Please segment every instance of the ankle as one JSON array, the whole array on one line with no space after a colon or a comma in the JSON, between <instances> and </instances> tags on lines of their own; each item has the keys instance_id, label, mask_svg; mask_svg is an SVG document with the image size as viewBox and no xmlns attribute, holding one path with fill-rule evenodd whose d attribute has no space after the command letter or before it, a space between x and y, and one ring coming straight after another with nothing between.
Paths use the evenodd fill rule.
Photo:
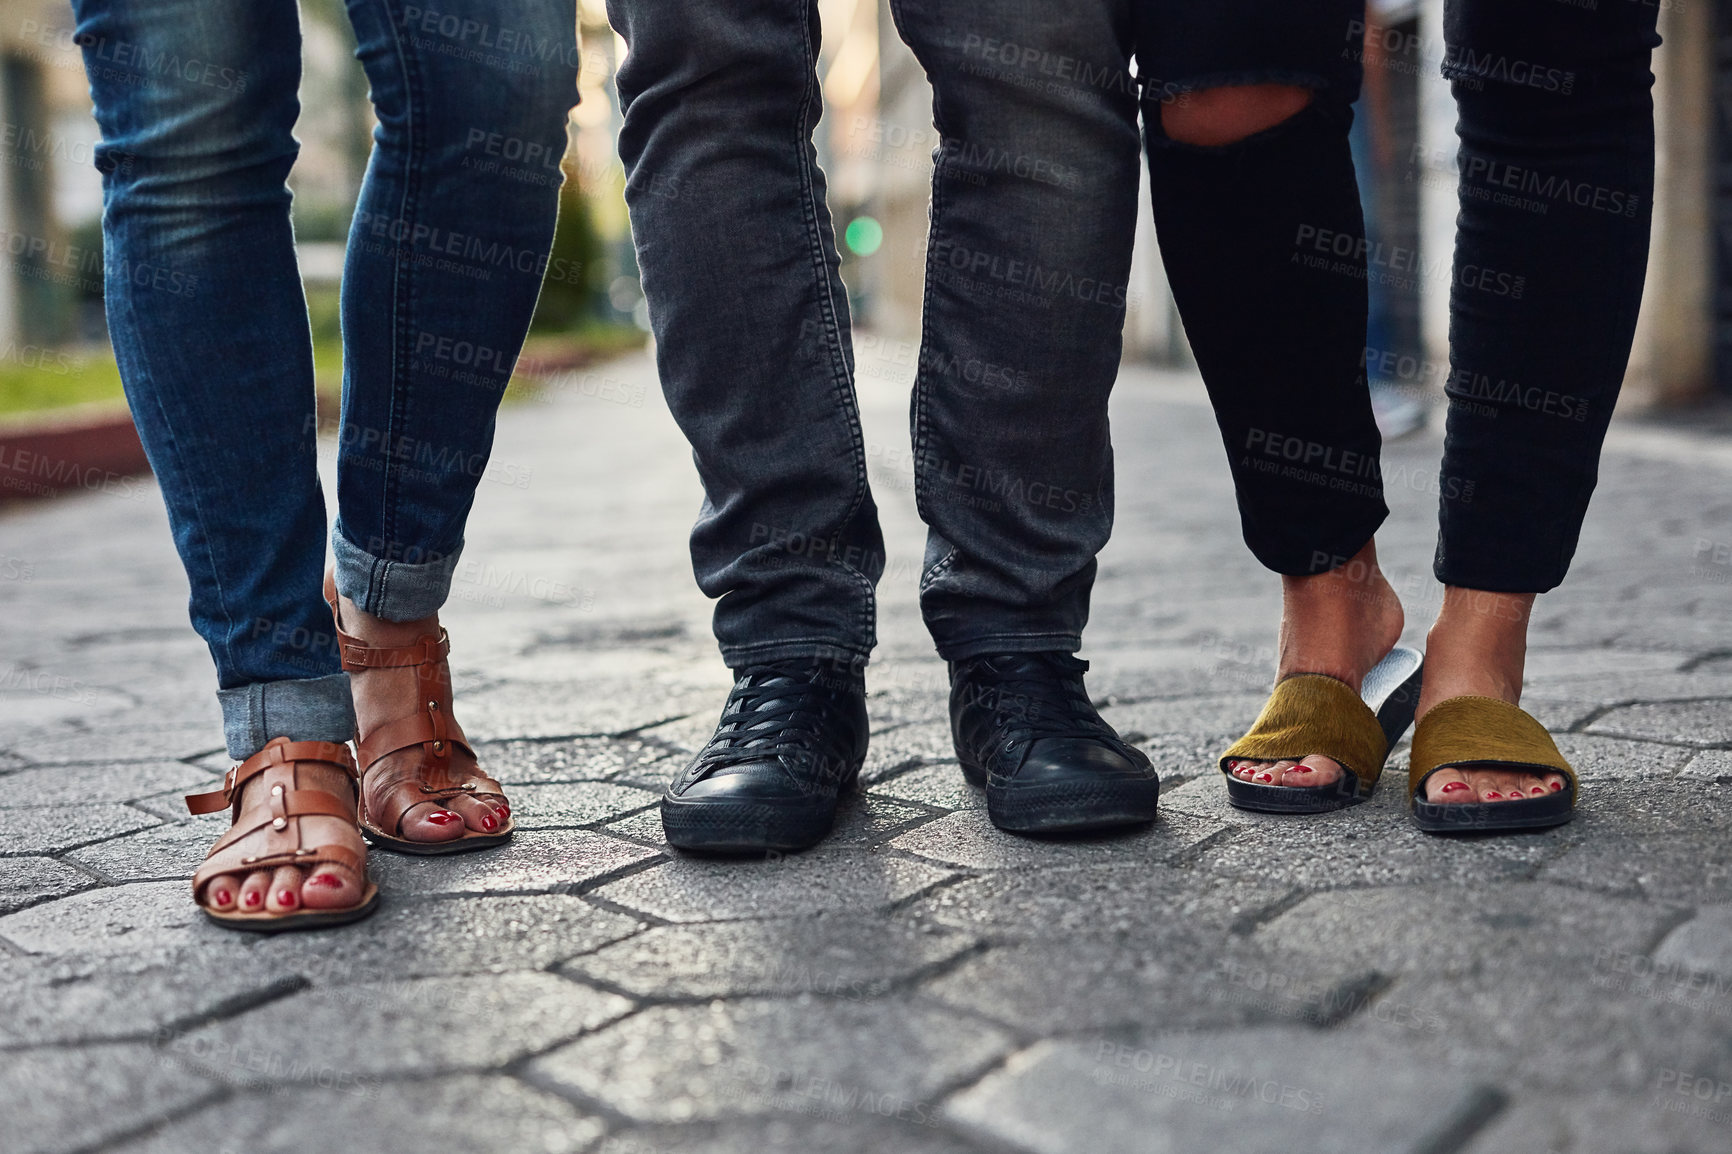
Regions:
<instances>
[{"instance_id":1,"label":"ankle","mask_svg":"<svg viewBox=\"0 0 1732 1154\"><path fill-rule=\"evenodd\" d=\"M1356 555L1330 571L1306 577L1283 576L1283 609L1278 675L1303 672L1322 673L1358 686L1365 673L1398 642L1406 622L1400 599L1378 566L1374 542L1368 542Z\"/></svg>"},{"instance_id":2,"label":"ankle","mask_svg":"<svg viewBox=\"0 0 1732 1154\"><path fill-rule=\"evenodd\" d=\"M1455 696L1472 695L1491 697L1514 704L1519 703L1523 681L1528 626L1535 595L1497 593L1446 586L1442 607L1427 636L1427 669L1419 707L1422 714L1439 701Z\"/></svg>"},{"instance_id":3,"label":"ankle","mask_svg":"<svg viewBox=\"0 0 1732 1154\"><path fill-rule=\"evenodd\" d=\"M437 614L425 618L402 622L395 622L367 613L348 597L342 596L339 601L342 627L345 632L374 644L389 646L412 644L423 636L438 633L440 627Z\"/></svg>"}]
</instances>

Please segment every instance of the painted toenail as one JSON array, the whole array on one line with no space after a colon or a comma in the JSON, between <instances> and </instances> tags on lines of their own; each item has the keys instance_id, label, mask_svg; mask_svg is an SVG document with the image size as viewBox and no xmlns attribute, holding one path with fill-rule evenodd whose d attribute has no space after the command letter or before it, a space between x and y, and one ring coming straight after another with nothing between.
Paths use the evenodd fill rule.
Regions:
<instances>
[{"instance_id":1,"label":"painted toenail","mask_svg":"<svg viewBox=\"0 0 1732 1154\"><path fill-rule=\"evenodd\" d=\"M1488 791L1484 796L1488 799L1501 799L1502 795L1499 791Z\"/></svg>"},{"instance_id":2,"label":"painted toenail","mask_svg":"<svg viewBox=\"0 0 1732 1154\"><path fill-rule=\"evenodd\" d=\"M440 811L429 815L428 820L433 823L442 826L447 825L455 821L460 820L457 815L446 811Z\"/></svg>"},{"instance_id":3,"label":"painted toenail","mask_svg":"<svg viewBox=\"0 0 1732 1154\"><path fill-rule=\"evenodd\" d=\"M226 904L230 901L231 895L226 891L216 891L213 895L213 900L218 904Z\"/></svg>"},{"instance_id":4,"label":"painted toenail","mask_svg":"<svg viewBox=\"0 0 1732 1154\"><path fill-rule=\"evenodd\" d=\"M320 874L310 878L306 884L328 888L335 888L342 884L341 879L332 874Z\"/></svg>"},{"instance_id":5,"label":"painted toenail","mask_svg":"<svg viewBox=\"0 0 1732 1154\"><path fill-rule=\"evenodd\" d=\"M491 816L484 816L481 820L482 827L487 830L492 830L496 828L498 822Z\"/></svg>"},{"instance_id":6,"label":"painted toenail","mask_svg":"<svg viewBox=\"0 0 1732 1154\"><path fill-rule=\"evenodd\" d=\"M1533 794L1542 794L1545 792L1544 787L1535 785L1529 792Z\"/></svg>"},{"instance_id":7,"label":"painted toenail","mask_svg":"<svg viewBox=\"0 0 1732 1154\"><path fill-rule=\"evenodd\" d=\"M256 892L246 894L243 900L243 904L250 907L255 907L261 904L261 895Z\"/></svg>"},{"instance_id":8,"label":"painted toenail","mask_svg":"<svg viewBox=\"0 0 1732 1154\"><path fill-rule=\"evenodd\" d=\"M1257 779L1261 781L1270 782L1274 781L1272 773L1264 772L1264 773L1257 775Z\"/></svg>"},{"instance_id":9,"label":"painted toenail","mask_svg":"<svg viewBox=\"0 0 1732 1154\"><path fill-rule=\"evenodd\" d=\"M298 895L291 891L286 891L279 894L278 899L278 904L285 907L292 907L296 905L298 901Z\"/></svg>"},{"instance_id":10,"label":"painted toenail","mask_svg":"<svg viewBox=\"0 0 1732 1154\"><path fill-rule=\"evenodd\" d=\"M1559 782L1554 782L1551 786L1552 791L1560 791L1563 787L1563 783Z\"/></svg>"},{"instance_id":11,"label":"painted toenail","mask_svg":"<svg viewBox=\"0 0 1732 1154\"><path fill-rule=\"evenodd\" d=\"M1469 788L1467 784L1463 782L1449 782L1442 787L1442 793L1449 793L1463 791Z\"/></svg>"}]
</instances>

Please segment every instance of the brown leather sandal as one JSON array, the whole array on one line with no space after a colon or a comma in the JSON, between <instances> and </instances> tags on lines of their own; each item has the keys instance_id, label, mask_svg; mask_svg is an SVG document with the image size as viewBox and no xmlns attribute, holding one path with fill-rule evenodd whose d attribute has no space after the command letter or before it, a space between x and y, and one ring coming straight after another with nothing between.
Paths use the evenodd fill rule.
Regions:
<instances>
[{"instance_id":1,"label":"brown leather sandal","mask_svg":"<svg viewBox=\"0 0 1732 1154\"><path fill-rule=\"evenodd\" d=\"M193 897L208 918L225 928L266 933L341 925L369 916L378 906L379 892L366 875L366 848L358 829L352 831L352 845L331 843L307 847L302 832L302 816L327 816L355 824L359 777L347 746L329 742L294 742L278 737L255 755L229 770L220 790L185 797L188 810L197 816L233 807L233 826L218 840L193 878ZM243 912L215 910L199 900L207 884L219 877L292 866L309 869L327 863L343 866L365 884L360 903L339 909ZM322 789L303 787L297 778L300 764L322 763L341 769L355 786L355 797L342 797ZM243 799L242 786L262 774L261 783Z\"/></svg>"},{"instance_id":2,"label":"brown leather sandal","mask_svg":"<svg viewBox=\"0 0 1732 1154\"><path fill-rule=\"evenodd\" d=\"M462 838L441 842L414 841L400 836L401 817L413 806L463 795L505 798L502 785L479 771L474 752L451 712L451 685L447 662L449 639L446 630L421 636L413 645L390 647L375 647L343 630L334 574L327 574L324 593L333 613L343 670L351 673L381 668L415 667L418 696L426 704L423 710L358 733L361 792L358 823L370 842L379 847L416 855L439 855L485 848L505 843L514 834L514 821L508 814L497 833L467 830ZM452 755L455 748L471 759L469 768L457 768ZM383 763L394 754L418 748L417 754Z\"/></svg>"}]
</instances>

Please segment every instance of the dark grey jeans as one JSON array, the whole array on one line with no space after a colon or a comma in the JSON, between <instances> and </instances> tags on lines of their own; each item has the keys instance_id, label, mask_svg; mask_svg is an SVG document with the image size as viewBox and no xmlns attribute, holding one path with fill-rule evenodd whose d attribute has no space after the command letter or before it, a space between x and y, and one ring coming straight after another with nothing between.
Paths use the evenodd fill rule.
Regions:
<instances>
[{"instance_id":1,"label":"dark grey jeans","mask_svg":"<svg viewBox=\"0 0 1732 1154\"><path fill-rule=\"evenodd\" d=\"M1135 222L1142 106L1214 85L1275 80L1322 91L1313 110L1263 137L1220 151L1151 146L1156 215L1169 272L1218 409L1238 480L1247 538L1263 562L1284 572L1316 572L1357 551L1384 516L1374 427L1360 367L1365 315L1363 279L1300 262L1295 237L1362 234L1345 132L1357 65L1341 63L1354 5L1337 0L1100 1L1042 7L1018 0L895 0L894 17L935 88L936 153L922 346L912 409L917 505L930 530L920 594L924 617L943 657L1079 648L1099 551L1113 527L1113 479L1107 401L1119 364ZM817 6L805 0L609 0L610 18L631 49L619 74L627 196L665 393L693 447L707 497L691 542L698 584L718 601L715 629L729 665L789 656L864 659L874 643L874 585L884 561L854 397L846 300L811 135L819 114Z\"/></svg>"}]
</instances>

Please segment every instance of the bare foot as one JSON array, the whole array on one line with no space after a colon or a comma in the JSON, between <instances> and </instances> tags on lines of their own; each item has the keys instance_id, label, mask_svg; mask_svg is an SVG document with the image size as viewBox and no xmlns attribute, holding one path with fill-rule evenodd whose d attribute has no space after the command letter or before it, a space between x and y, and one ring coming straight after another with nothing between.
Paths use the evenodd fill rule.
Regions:
<instances>
[{"instance_id":1,"label":"bare foot","mask_svg":"<svg viewBox=\"0 0 1732 1154\"><path fill-rule=\"evenodd\" d=\"M1442 608L1428 635L1425 677L1418 707L1418 718L1443 701L1463 695L1484 696L1519 705L1524 671L1527 627L1536 595L1495 593L1446 586ZM1565 789L1566 779L1558 773L1541 774L1507 770L1440 768L1425 781L1425 800L1435 803L1470 803L1510 801L1544 795Z\"/></svg>"},{"instance_id":2,"label":"bare foot","mask_svg":"<svg viewBox=\"0 0 1732 1154\"><path fill-rule=\"evenodd\" d=\"M403 813L396 835L408 840L433 843L451 841L464 836L466 829L489 835L498 831L510 815L510 804L500 795L456 796L440 802L420 802ZM382 724L420 712L428 705L420 699L416 667L387 667L350 672L359 732L365 736ZM409 622L392 622L367 614L345 596L340 599L342 629L370 645L385 647L414 645L422 636L440 634L437 616ZM418 747L387 755L367 768L369 808L378 809L376 790L404 787L394 785L396 762L411 767L420 755ZM475 767L475 758L454 743L450 752L453 772L462 776ZM450 686L445 684L438 695L448 709Z\"/></svg>"},{"instance_id":3,"label":"bare foot","mask_svg":"<svg viewBox=\"0 0 1732 1154\"><path fill-rule=\"evenodd\" d=\"M1335 677L1359 692L1365 676L1399 640L1405 623L1399 599L1377 565L1375 542L1371 540L1348 562L1326 573L1308 577L1283 577L1283 610L1276 680L1298 673L1315 673ZM1257 784L1316 787L1335 783L1343 774L1338 762L1316 753L1299 760L1266 761L1240 760L1229 763L1229 770L1236 778Z\"/></svg>"},{"instance_id":4,"label":"bare foot","mask_svg":"<svg viewBox=\"0 0 1732 1154\"><path fill-rule=\"evenodd\" d=\"M330 910L359 905L367 883L342 866L325 862L310 870L288 866L221 875L208 882L198 900L208 907L219 912L287 914L299 908ZM310 845L360 843L352 824L344 819L314 814L298 817L303 844ZM327 792L339 798L353 798L353 788L348 777L337 767L315 762L299 762L298 779L302 787ZM245 782L240 793L243 814L251 808L251 791L267 788L262 775Z\"/></svg>"}]
</instances>

